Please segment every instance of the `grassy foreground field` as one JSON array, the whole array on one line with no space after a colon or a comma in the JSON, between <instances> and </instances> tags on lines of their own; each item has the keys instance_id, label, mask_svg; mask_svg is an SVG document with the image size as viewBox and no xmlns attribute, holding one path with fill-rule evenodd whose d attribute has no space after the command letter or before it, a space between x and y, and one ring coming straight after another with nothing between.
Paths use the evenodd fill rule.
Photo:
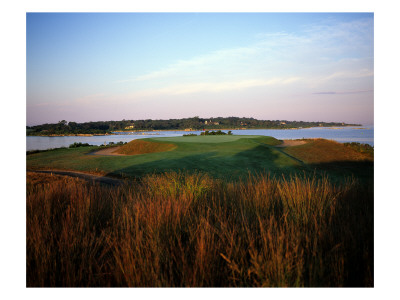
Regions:
<instances>
[{"instance_id":1,"label":"grassy foreground field","mask_svg":"<svg viewBox=\"0 0 400 300\"><path fill-rule=\"evenodd\" d=\"M244 182L235 184L213 179L204 174L167 173L163 175L149 175L140 182L128 183L121 187L107 187L45 174L37 175L27 174L27 286L80 286L197 287L340 286L373 286L373 201L371 188L367 189L352 181L340 186L332 185L327 179L303 178L293 178L289 180L278 180L265 176L250 177Z\"/></svg>"},{"instance_id":2,"label":"grassy foreground field","mask_svg":"<svg viewBox=\"0 0 400 300\"><path fill-rule=\"evenodd\" d=\"M206 287L266 287L279 286L332 287L349 286L365 287L374 285L373 234L373 158L337 143L324 140L309 140L303 145L284 148L275 147L282 143L274 138L258 136L208 136L146 139L155 143L172 144L176 147L167 151L128 156L99 156L88 154L96 148L63 149L27 155L27 169L63 169L99 173L128 178L121 186L108 186L62 176L27 172L27 286L59 286Z\"/></svg>"}]
</instances>

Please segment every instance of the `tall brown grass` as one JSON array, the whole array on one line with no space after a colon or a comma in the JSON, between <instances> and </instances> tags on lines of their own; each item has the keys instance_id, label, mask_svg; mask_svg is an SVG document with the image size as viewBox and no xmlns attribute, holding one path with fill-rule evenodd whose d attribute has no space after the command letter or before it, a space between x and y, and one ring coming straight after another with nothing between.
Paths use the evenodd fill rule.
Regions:
<instances>
[{"instance_id":1,"label":"tall brown grass","mask_svg":"<svg viewBox=\"0 0 400 300\"><path fill-rule=\"evenodd\" d=\"M147 141L137 139L139 140L134 140L122 146L117 148L118 149L113 152L115 153L127 155L133 155L151 153L159 152L170 151L176 148L177 146L173 144Z\"/></svg>"},{"instance_id":2,"label":"tall brown grass","mask_svg":"<svg viewBox=\"0 0 400 300\"><path fill-rule=\"evenodd\" d=\"M266 175L249 176L247 180L237 183L229 183L213 179L204 174L168 173L170 174L146 176L141 182L128 182L120 187L108 187L80 182L59 180L27 185L27 286L117 286L140 287L212 287L373 286L373 194L371 189L360 185L353 179L342 185L334 185L326 178L321 179L296 177L276 179Z\"/></svg>"},{"instance_id":3,"label":"tall brown grass","mask_svg":"<svg viewBox=\"0 0 400 300\"><path fill-rule=\"evenodd\" d=\"M303 145L295 147L287 147L283 150L287 153L305 162L310 163L326 163L340 161L347 161L351 162L364 161L373 161L373 155L356 150L352 147L347 146L342 143L330 140L322 139L306 139L307 143Z\"/></svg>"}]
</instances>

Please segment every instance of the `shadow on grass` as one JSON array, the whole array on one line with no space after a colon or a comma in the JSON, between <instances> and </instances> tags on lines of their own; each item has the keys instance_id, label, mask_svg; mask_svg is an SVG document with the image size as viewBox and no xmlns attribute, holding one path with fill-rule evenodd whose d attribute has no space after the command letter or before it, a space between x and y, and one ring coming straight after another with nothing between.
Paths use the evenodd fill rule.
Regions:
<instances>
[{"instance_id":1,"label":"shadow on grass","mask_svg":"<svg viewBox=\"0 0 400 300\"><path fill-rule=\"evenodd\" d=\"M231 147L208 147L202 152L193 147L188 150L181 150L176 153L170 152L166 154L151 154L139 155L133 159L127 159L126 157L98 158L92 155L84 157L93 159L89 169L113 170L104 175L120 179L139 179L148 174L159 174L167 172L178 172L183 171L191 173L198 172L206 173L214 178L232 181L245 180L251 174L268 173L272 176L276 177L296 175L308 176L315 175L319 177L328 176L332 182L340 183L350 177L354 177L363 182L373 182L374 166L373 161L337 161L321 163L304 163L272 146L262 144L254 145L247 149L237 152ZM35 156L41 153L30 155L29 169L43 169L41 161L51 162L46 169L67 169L85 172L88 167L81 167L90 162L80 160L81 150L74 156L61 156L69 150L48 151L46 156L39 159L39 168L35 164ZM119 166L113 163L114 161L118 162Z\"/></svg>"},{"instance_id":2,"label":"shadow on grass","mask_svg":"<svg viewBox=\"0 0 400 300\"><path fill-rule=\"evenodd\" d=\"M159 174L167 172L178 172L182 171L191 173L198 172L206 173L215 178L231 181L243 180L248 177L249 173L253 174L266 173L276 177L296 175L303 175L308 176L315 175L319 177L327 176L335 182L342 182L350 177L354 177L364 182L373 179L373 161L338 161L326 163L309 164L301 162L269 146L260 145L253 148L233 154L222 151L213 151L184 156L179 158L167 158L144 163L134 164L108 173L107 176L123 178L133 178L137 179L149 174Z\"/></svg>"},{"instance_id":3,"label":"shadow on grass","mask_svg":"<svg viewBox=\"0 0 400 300\"><path fill-rule=\"evenodd\" d=\"M192 172L202 172L207 173L215 178L233 180L239 179L247 176L249 172L267 172L274 173L285 172L289 169L298 165L298 163L287 158L278 152L268 147L258 146L257 147L234 154L215 151L190 155L178 158L168 158L140 164L131 165L114 171L107 174L107 176L122 177L129 177L136 178L141 177L147 174L158 174L166 172L177 172L181 171ZM284 165L278 163L283 157Z\"/></svg>"},{"instance_id":4,"label":"shadow on grass","mask_svg":"<svg viewBox=\"0 0 400 300\"><path fill-rule=\"evenodd\" d=\"M366 183L370 184L374 177L374 162L365 160L366 161L336 161L327 163L307 164L307 168L321 175L327 175L334 182L342 182L349 178L349 177L353 177L360 181L360 183Z\"/></svg>"}]
</instances>

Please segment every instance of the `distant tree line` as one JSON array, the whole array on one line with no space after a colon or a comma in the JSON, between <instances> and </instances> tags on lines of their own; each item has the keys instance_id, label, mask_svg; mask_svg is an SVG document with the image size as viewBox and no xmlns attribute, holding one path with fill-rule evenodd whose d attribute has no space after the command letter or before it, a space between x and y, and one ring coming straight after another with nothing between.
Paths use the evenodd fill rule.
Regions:
<instances>
[{"instance_id":1,"label":"distant tree line","mask_svg":"<svg viewBox=\"0 0 400 300\"><path fill-rule=\"evenodd\" d=\"M27 135L56 135L79 134L110 134L115 131L137 131L160 130L183 130L189 128L193 130L230 129L278 129L301 128L305 128L321 126L328 127L336 127L352 125L353 126L361 126L361 124L349 124L334 122L327 123L325 122L310 122L298 121L276 120L259 120L252 118L226 117L208 118L200 118L197 116L192 118L161 120L154 120L150 119L142 120L103 121L78 123L74 122L67 122L65 119L54 124L46 124L34 126L26 126Z\"/></svg>"}]
</instances>

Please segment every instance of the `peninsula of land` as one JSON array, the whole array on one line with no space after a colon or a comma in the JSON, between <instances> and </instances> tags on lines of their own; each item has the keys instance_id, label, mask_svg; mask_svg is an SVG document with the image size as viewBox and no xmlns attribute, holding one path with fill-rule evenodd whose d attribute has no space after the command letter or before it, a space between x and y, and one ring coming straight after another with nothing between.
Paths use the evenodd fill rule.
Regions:
<instances>
[{"instance_id":1,"label":"peninsula of land","mask_svg":"<svg viewBox=\"0 0 400 300\"><path fill-rule=\"evenodd\" d=\"M277 120L258 120L254 118L225 117L209 118L201 118L196 116L192 118L157 120L148 119L144 120L101 121L79 123L63 120L56 123L31 126L26 126L26 134L29 136L71 136L94 135L108 135L125 132L162 131L186 131L209 130L216 129L223 130L258 129L297 129L315 127L332 127L361 126L361 124L349 124L341 122L315 122L299 121Z\"/></svg>"}]
</instances>

